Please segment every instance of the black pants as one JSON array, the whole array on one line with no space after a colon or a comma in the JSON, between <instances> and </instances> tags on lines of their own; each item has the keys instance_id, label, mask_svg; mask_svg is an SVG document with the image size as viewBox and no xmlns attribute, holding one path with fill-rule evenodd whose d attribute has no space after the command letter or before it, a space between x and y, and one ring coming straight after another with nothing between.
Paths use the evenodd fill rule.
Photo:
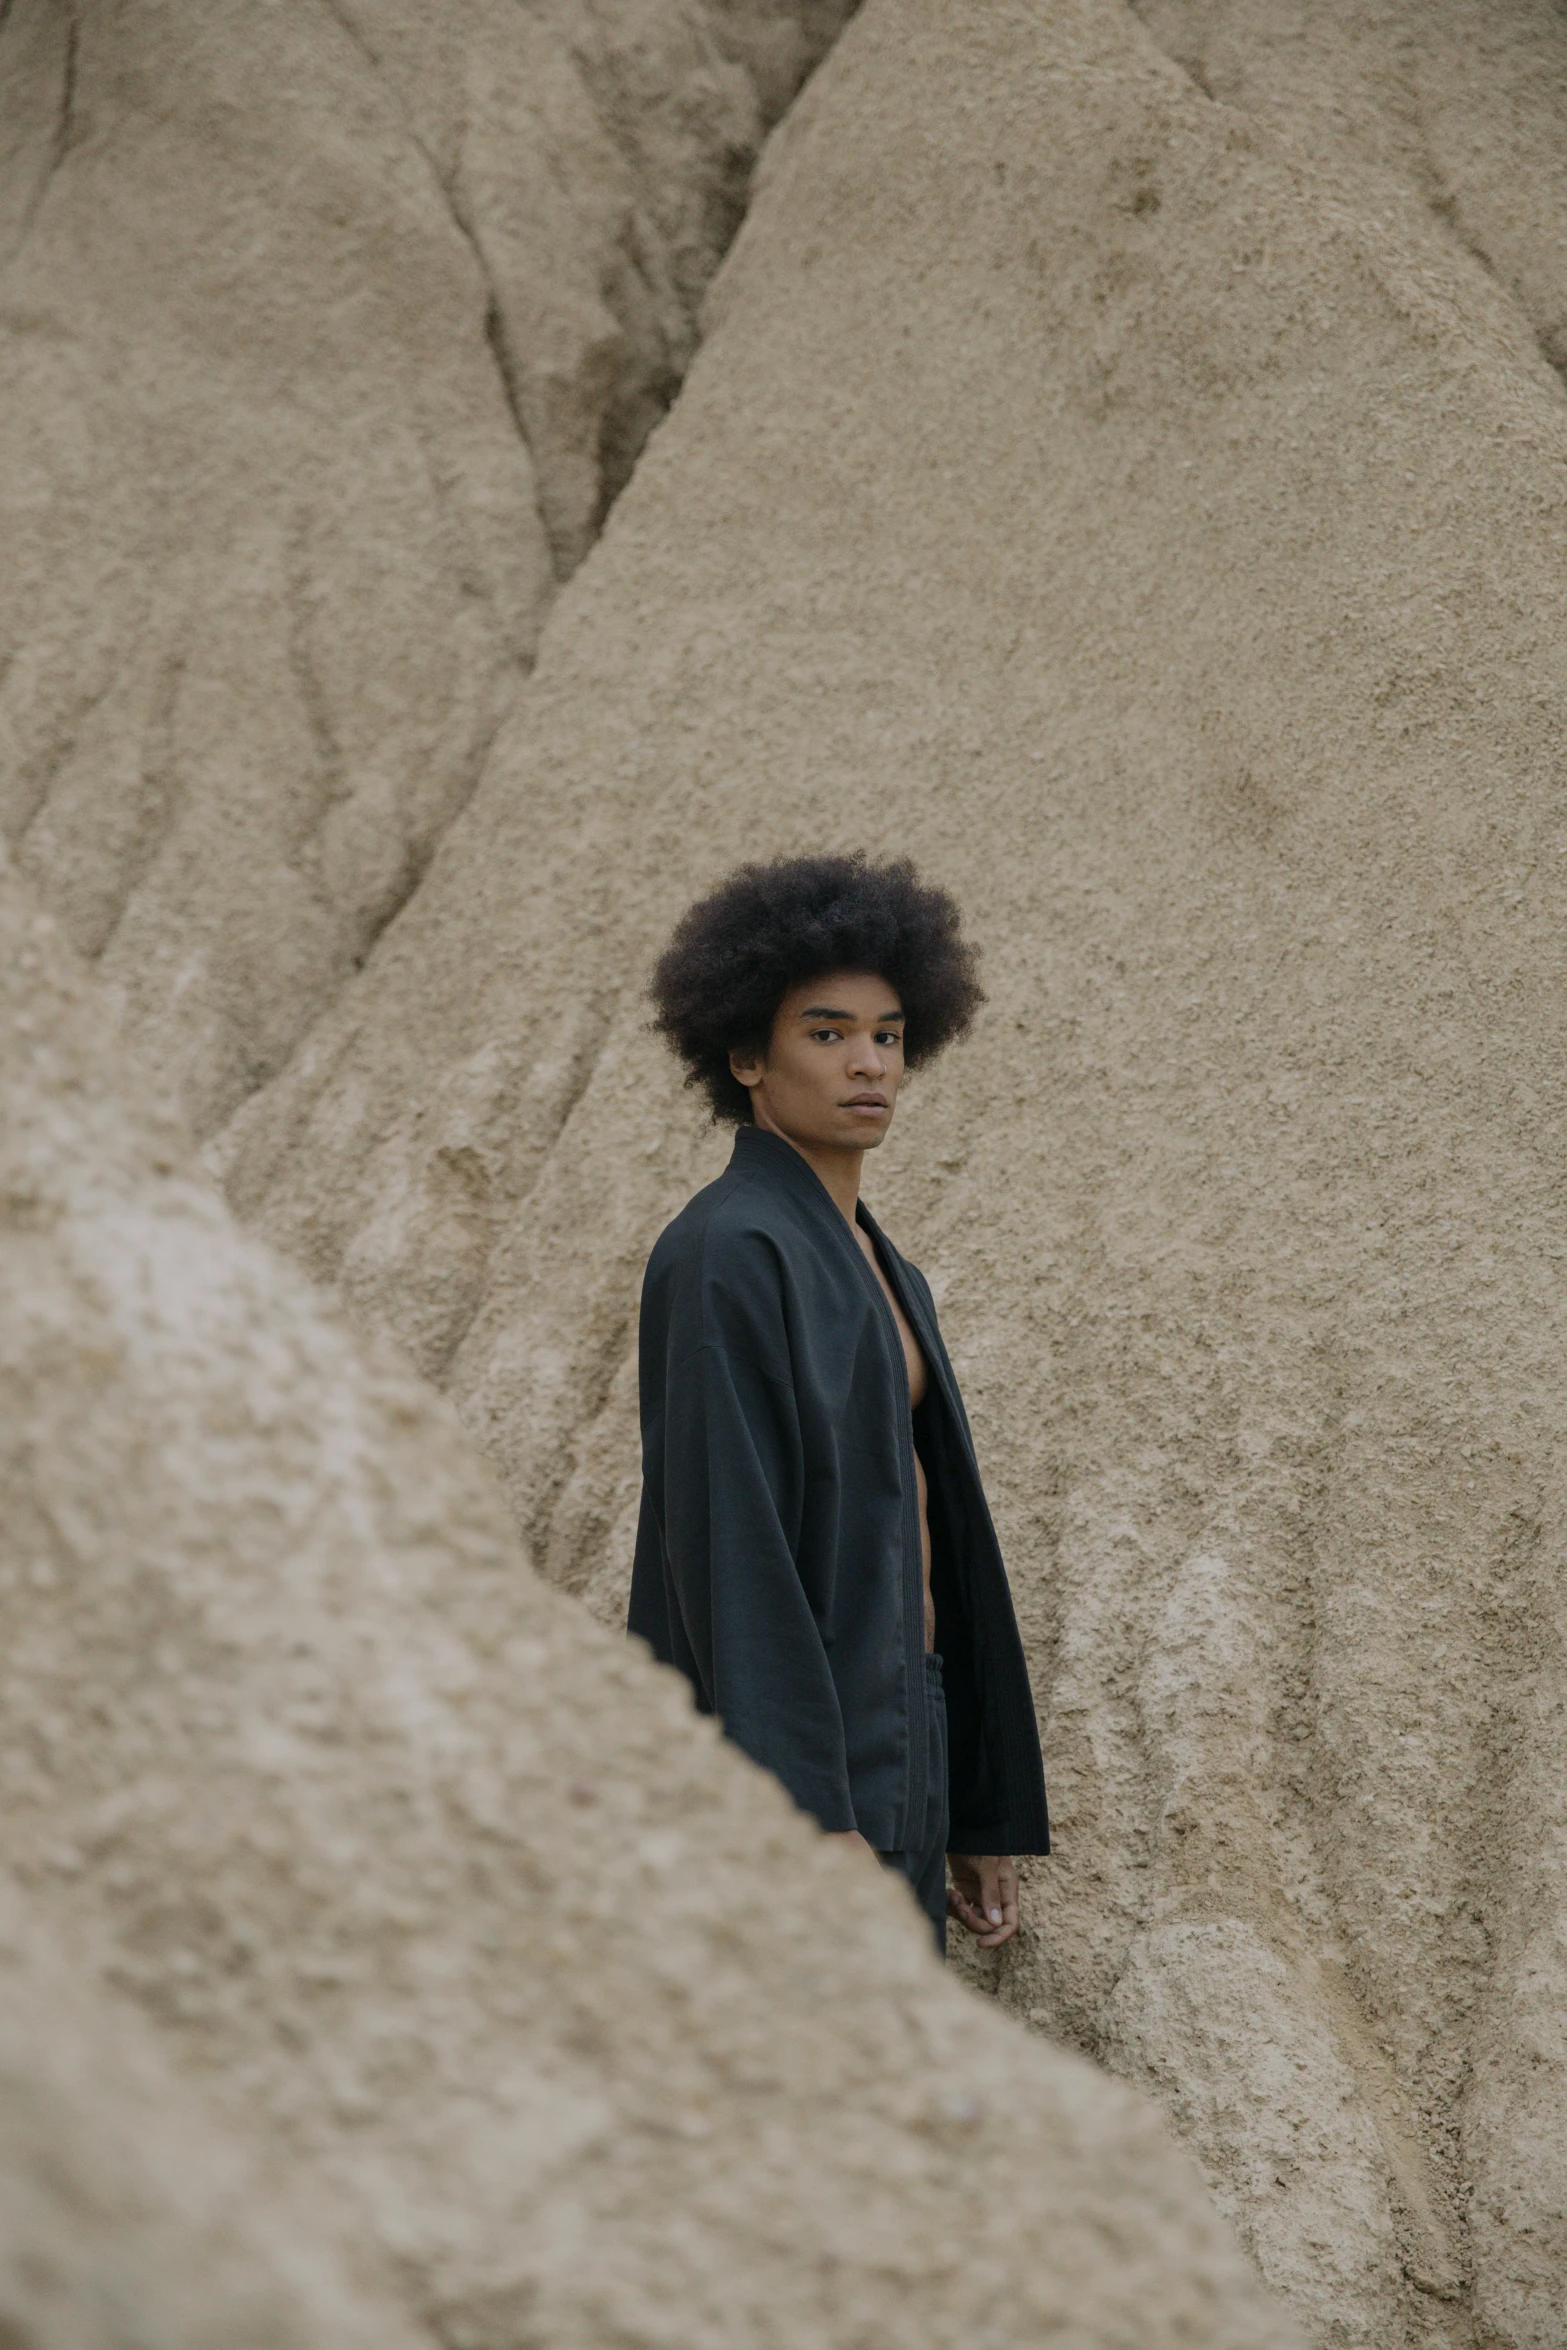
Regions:
<instances>
[{"instance_id":1,"label":"black pants","mask_svg":"<svg viewBox=\"0 0 1567 2350\"><path fill-rule=\"evenodd\" d=\"M884 1865L905 1877L932 1927L939 1953L945 1958L947 1909L946 1855L949 1821L947 1722L939 1653L928 1652L925 1659L925 1704L928 1763L926 1815L919 1843L907 1850L880 1854Z\"/></svg>"}]
</instances>

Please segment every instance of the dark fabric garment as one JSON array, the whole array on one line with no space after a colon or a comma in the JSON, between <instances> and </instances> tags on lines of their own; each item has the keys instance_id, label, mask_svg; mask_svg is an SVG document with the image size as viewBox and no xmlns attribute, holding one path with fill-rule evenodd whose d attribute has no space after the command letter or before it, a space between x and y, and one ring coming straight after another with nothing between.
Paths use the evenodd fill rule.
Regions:
<instances>
[{"instance_id":1,"label":"dark fabric garment","mask_svg":"<svg viewBox=\"0 0 1567 2350\"><path fill-rule=\"evenodd\" d=\"M742 1127L727 1171L690 1202L654 1245L644 1284L639 1335L643 1486L628 1628L689 1678L699 1703L828 1830L858 1829L878 1852L917 1847L928 1809L922 1564L913 1455L917 1432L929 1486L937 1644L946 1658L953 1846L974 1853L1049 1850L1044 1781L1032 1698L1003 1564L981 1485L972 1440L927 1283L888 1242L862 1204L858 1213L929 1364L929 1394L914 1430L902 1343L882 1289L832 1198L803 1157L779 1137Z\"/></svg>"},{"instance_id":2,"label":"dark fabric garment","mask_svg":"<svg viewBox=\"0 0 1567 2350\"><path fill-rule=\"evenodd\" d=\"M946 1711L940 1654L932 1652L926 1655L926 1730L928 1758L926 1815L919 1840L907 1850L880 1854L884 1865L905 1878L932 1927L938 1952L945 1959L947 1927L947 1854L949 1847L949 1809L947 1791L949 1761Z\"/></svg>"}]
</instances>

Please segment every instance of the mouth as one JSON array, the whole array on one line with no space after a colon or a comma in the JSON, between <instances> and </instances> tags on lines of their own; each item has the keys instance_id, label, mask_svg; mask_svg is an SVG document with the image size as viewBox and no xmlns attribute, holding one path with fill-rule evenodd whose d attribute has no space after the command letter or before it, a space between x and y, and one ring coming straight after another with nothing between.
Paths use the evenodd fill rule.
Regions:
<instances>
[{"instance_id":1,"label":"mouth","mask_svg":"<svg viewBox=\"0 0 1567 2350\"><path fill-rule=\"evenodd\" d=\"M853 1110L885 1112L890 1106L884 1097L868 1094L864 1094L850 1098L840 1106Z\"/></svg>"}]
</instances>

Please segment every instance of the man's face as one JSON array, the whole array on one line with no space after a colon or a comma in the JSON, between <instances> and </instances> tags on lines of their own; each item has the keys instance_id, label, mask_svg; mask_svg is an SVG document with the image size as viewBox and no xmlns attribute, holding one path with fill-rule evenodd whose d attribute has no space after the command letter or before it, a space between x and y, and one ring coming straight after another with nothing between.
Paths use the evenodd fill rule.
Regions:
<instances>
[{"instance_id":1,"label":"man's face","mask_svg":"<svg viewBox=\"0 0 1567 2350\"><path fill-rule=\"evenodd\" d=\"M756 1124L804 1147L862 1150L879 1145L889 1128L904 1072L904 1016L896 993L880 976L835 971L790 990L777 1011L765 1057L731 1054L732 1073L750 1091Z\"/></svg>"}]
</instances>

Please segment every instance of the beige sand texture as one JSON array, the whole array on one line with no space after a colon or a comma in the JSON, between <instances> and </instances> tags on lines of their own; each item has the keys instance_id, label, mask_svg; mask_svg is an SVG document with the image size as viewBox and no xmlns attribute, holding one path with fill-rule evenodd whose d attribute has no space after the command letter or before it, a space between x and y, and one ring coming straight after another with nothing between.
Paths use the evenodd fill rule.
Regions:
<instances>
[{"instance_id":1,"label":"beige sand texture","mask_svg":"<svg viewBox=\"0 0 1567 2350\"><path fill-rule=\"evenodd\" d=\"M942 2350L960 2340L1014 2350L1065 2340L1089 2350L1299 2350L1154 2107L946 1980L904 1888L830 1844L692 1709L685 1689L529 1571L501 1498L447 1406L390 1351L367 1346L291 1268L235 1225L146 1088L51 920L0 875L0 1649L4 1676L0 1859L79 1970L132 1996L211 2122L250 2149L257 2194L302 2195L364 2271L357 2317L313 2337L351 2350L372 2322L376 2280L395 2282L407 2319L375 2336L459 2350ZM6 2176L4 2037L0 2035L0 2183ZM105 2145L122 2122L108 2081L101 2102ZM49 2221L16 2222L50 2251Z\"/></svg>"},{"instance_id":2,"label":"beige sand texture","mask_svg":"<svg viewBox=\"0 0 1567 2350\"><path fill-rule=\"evenodd\" d=\"M973 1045L920 1082L870 1184L875 1208L934 1279L971 1401L1032 1650L1061 1850L1030 1877L1027 1935L998 1974L1003 2001L1159 2091L1261 2265L1323 2344L1555 2350L1567 2340L1567 1670L1558 1593L1563 1542L1563 533L1567 406L1545 357L1550 270L1488 268L1392 148L1316 141L1304 102L1284 123L1211 99L1116 0L869 0L781 133L680 402L552 617L537 671L418 894L277 1084L240 1114L222 1144L236 1203L444 1381L497 1466L545 1571L613 1621L623 1595L636 1486L631 1340L638 1269L657 1225L722 1155L648 1042L637 990L661 933L692 891L740 856L825 843L911 851L962 895L985 947L992 1001ZM1561 85L1561 19L1497 4L1491 40L1445 48L1449 120L1474 126L1470 184L1505 192L1513 64L1530 41ZM1393 55L1413 13L1361 11Z\"/></svg>"},{"instance_id":3,"label":"beige sand texture","mask_svg":"<svg viewBox=\"0 0 1567 2350\"><path fill-rule=\"evenodd\" d=\"M420 2334L326 2232L322 2213L297 2193L286 2207L258 2192L255 2165L179 2082L127 2005L87 1988L9 1885L0 1896L0 2338L10 2350L412 2350Z\"/></svg>"},{"instance_id":4,"label":"beige sand texture","mask_svg":"<svg viewBox=\"0 0 1567 2350\"><path fill-rule=\"evenodd\" d=\"M14 0L0 19L0 832L114 990L204 1131L280 1065L415 883L441 830L468 794L557 584L578 558L689 359L700 296L734 228L759 140L840 21L849 0L117 0Z\"/></svg>"},{"instance_id":5,"label":"beige sand texture","mask_svg":"<svg viewBox=\"0 0 1567 2350\"><path fill-rule=\"evenodd\" d=\"M1257 116L1274 133L1354 184L1361 209L1435 210L1469 251L1518 299L1553 365L1567 366L1567 65L1560 10L1551 0L1440 0L1214 0L1133 0L1152 35L1214 99Z\"/></svg>"}]
</instances>

